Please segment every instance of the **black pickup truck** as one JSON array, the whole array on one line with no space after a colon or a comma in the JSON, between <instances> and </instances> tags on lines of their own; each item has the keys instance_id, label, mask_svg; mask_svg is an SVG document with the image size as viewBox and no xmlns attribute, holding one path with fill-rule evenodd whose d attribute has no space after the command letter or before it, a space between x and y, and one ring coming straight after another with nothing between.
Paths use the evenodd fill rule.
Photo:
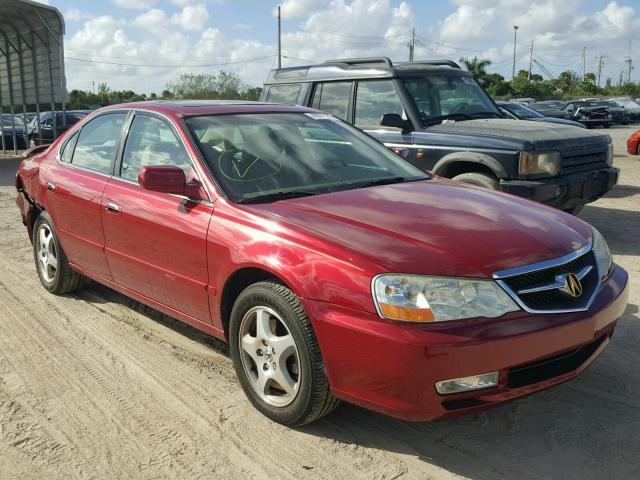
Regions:
<instances>
[{"instance_id":1,"label":"black pickup truck","mask_svg":"<svg viewBox=\"0 0 640 480\"><path fill-rule=\"evenodd\" d=\"M262 101L310 106L332 114L362 129L420 168L446 177L503 191L542 202L576 214L584 205L602 196L617 183L619 169L612 167L613 149L610 137L576 127L506 119L497 106L470 74L451 61L414 62L393 64L389 58L375 58L331 60L322 64L272 70L262 92Z\"/></svg>"}]
</instances>

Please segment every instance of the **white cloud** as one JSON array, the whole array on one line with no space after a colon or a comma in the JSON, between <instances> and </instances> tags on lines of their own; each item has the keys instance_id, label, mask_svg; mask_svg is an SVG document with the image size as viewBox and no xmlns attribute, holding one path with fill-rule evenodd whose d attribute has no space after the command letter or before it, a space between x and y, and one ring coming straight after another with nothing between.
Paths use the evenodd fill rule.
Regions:
<instances>
[{"instance_id":1,"label":"white cloud","mask_svg":"<svg viewBox=\"0 0 640 480\"><path fill-rule=\"evenodd\" d=\"M133 24L144 29L153 31L157 29L162 29L166 25L167 19L167 15L163 10L159 9L152 9L138 16L133 20Z\"/></svg>"},{"instance_id":2,"label":"white cloud","mask_svg":"<svg viewBox=\"0 0 640 480\"><path fill-rule=\"evenodd\" d=\"M186 30L199 31L203 29L209 18L209 14L205 4L200 3L195 5L187 5L178 13L172 16L171 20L173 24L178 26Z\"/></svg>"},{"instance_id":3,"label":"white cloud","mask_svg":"<svg viewBox=\"0 0 640 480\"><path fill-rule=\"evenodd\" d=\"M112 0L114 4L118 7L128 9L147 9L152 7L156 0Z\"/></svg>"}]
</instances>

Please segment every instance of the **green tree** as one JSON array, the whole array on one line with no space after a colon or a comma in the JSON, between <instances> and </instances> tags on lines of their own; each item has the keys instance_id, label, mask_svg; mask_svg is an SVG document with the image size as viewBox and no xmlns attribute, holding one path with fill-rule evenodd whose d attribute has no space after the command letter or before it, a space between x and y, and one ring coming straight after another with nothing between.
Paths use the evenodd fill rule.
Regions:
<instances>
[{"instance_id":1,"label":"green tree","mask_svg":"<svg viewBox=\"0 0 640 480\"><path fill-rule=\"evenodd\" d=\"M485 86L487 75L486 68L492 64L491 60L487 59L482 59L476 56L469 58L461 58L460 61L462 63L466 70L470 72L480 85Z\"/></svg>"}]
</instances>

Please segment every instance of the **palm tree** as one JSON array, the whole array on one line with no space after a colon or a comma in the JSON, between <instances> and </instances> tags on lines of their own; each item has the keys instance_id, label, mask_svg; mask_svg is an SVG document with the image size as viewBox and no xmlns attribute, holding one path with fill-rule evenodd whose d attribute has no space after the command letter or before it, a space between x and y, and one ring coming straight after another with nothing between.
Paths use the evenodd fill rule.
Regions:
<instances>
[{"instance_id":1,"label":"palm tree","mask_svg":"<svg viewBox=\"0 0 640 480\"><path fill-rule=\"evenodd\" d=\"M484 85L487 75L486 69L492 62L488 59L482 59L476 56L472 58L461 58L460 61L463 65L474 77L481 85Z\"/></svg>"}]
</instances>

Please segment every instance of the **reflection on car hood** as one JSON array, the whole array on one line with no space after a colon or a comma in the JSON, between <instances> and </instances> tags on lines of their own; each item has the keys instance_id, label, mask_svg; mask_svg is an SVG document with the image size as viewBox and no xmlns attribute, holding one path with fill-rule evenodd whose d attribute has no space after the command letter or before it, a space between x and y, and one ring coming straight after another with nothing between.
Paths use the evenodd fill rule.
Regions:
<instances>
[{"instance_id":1,"label":"reflection on car hood","mask_svg":"<svg viewBox=\"0 0 640 480\"><path fill-rule=\"evenodd\" d=\"M504 194L447 180L434 179L426 181L389 185L287 200L247 207L262 216L274 215L281 224L304 230L317 238L340 246L349 257L364 258L380 271L440 275L488 277L494 272L562 256L579 248L590 241L591 232L587 224L572 216L539 204Z\"/></svg>"}]
</instances>

